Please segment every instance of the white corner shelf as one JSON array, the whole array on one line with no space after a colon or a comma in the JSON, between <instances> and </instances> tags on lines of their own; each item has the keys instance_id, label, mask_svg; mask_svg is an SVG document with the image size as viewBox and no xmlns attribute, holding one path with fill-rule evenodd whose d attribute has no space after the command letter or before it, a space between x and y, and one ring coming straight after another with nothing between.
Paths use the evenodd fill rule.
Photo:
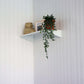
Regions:
<instances>
[{"instance_id":1,"label":"white corner shelf","mask_svg":"<svg viewBox=\"0 0 84 84\"><path fill-rule=\"evenodd\" d=\"M29 37L30 36L35 36L36 34L40 34L40 31L36 31L38 32L34 32L27 34L22 35L21 37L25 39ZM62 36L62 30L54 30L53 32L55 36L56 37L61 38Z\"/></svg>"}]
</instances>

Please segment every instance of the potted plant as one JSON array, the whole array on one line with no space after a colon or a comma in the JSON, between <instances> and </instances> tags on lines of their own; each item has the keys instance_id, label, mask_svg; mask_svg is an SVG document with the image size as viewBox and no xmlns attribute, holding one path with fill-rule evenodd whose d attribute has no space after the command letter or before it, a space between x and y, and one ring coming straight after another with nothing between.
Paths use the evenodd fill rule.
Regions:
<instances>
[{"instance_id":1,"label":"potted plant","mask_svg":"<svg viewBox=\"0 0 84 84\"><path fill-rule=\"evenodd\" d=\"M55 27L55 19L53 15L49 15L51 16L47 15L47 16L43 16L44 21L42 25L43 29L40 31L43 32L43 37L44 45L46 56L47 60L48 58L47 49L49 46L49 40L50 38L53 42L55 37L53 31L56 30Z\"/></svg>"}]
</instances>

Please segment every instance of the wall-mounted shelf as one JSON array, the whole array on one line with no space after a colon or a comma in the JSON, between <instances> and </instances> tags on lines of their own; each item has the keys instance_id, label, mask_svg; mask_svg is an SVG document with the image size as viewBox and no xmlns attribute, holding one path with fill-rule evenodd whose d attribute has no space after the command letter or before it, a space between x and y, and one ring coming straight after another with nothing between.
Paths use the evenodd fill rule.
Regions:
<instances>
[{"instance_id":1,"label":"wall-mounted shelf","mask_svg":"<svg viewBox=\"0 0 84 84\"><path fill-rule=\"evenodd\" d=\"M38 32L34 32L27 34L20 36L25 39L26 39L30 36L33 36L37 34L40 34L40 31L36 31ZM54 30L53 33L54 33L56 37L61 38L62 36L62 31L60 30Z\"/></svg>"}]
</instances>

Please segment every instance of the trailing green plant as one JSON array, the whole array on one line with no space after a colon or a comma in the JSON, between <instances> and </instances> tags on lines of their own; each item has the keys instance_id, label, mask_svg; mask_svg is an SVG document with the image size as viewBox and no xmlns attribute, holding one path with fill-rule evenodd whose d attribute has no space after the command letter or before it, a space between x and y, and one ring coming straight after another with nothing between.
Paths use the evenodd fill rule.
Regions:
<instances>
[{"instance_id":1,"label":"trailing green plant","mask_svg":"<svg viewBox=\"0 0 84 84\"><path fill-rule=\"evenodd\" d=\"M55 37L53 31L56 30L55 27L55 19L53 15L49 15L51 16L48 15L47 16L43 16L44 21L42 25L43 27L43 29L41 30L43 33L43 37L44 45L46 56L47 60L48 58L47 49L49 46L49 40L50 38L53 42L55 39L54 40Z\"/></svg>"}]
</instances>

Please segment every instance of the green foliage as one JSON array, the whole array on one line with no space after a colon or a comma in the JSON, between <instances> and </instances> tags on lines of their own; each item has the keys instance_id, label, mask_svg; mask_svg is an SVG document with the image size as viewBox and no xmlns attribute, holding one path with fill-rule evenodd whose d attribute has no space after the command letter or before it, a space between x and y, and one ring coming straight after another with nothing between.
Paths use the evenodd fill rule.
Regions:
<instances>
[{"instance_id":1,"label":"green foliage","mask_svg":"<svg viewBox=\"0 0 84 84\"><path fill-rule=\"evenodd\" d=\"M43 16L44 21L43 26L43 30L40 31L44 33L43 34L44 45L46 56L47 60L48 58L47 49L49 46L49 41L47 40L51 39L53 42L55 37L53 33L53 32L55 29L54 30L55 26L55 19L53 15L49 15L51 16L48 15L47 16Z\"/></svg>"}]
</instances>

